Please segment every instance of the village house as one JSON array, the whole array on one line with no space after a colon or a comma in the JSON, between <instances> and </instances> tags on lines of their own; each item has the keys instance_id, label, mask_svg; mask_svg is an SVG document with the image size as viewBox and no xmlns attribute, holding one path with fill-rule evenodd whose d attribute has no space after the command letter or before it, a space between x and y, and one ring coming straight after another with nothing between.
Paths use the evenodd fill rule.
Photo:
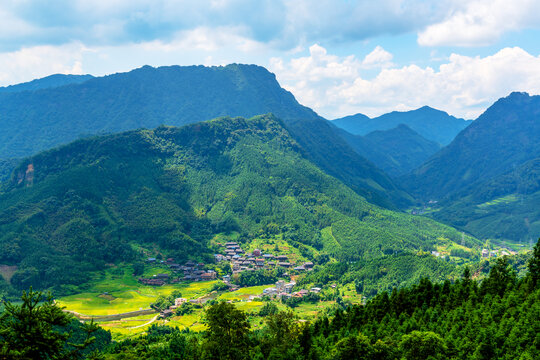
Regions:
<instances>
[{"instance_id":1,"label":"village house","mask_svg":"<svg viewBox=\"0 0 540 360\"><path fill-rule=\"evenodd\" d=\"M187 302L187 299L183 298L176 298L175 301L175 306L177 306L177 307L181 305L186 302Z\"/></svg>"},{"instance_id":2,"label":"village house","mask_svg":"<svg viewBox=\"0 0 540 360\"><path fill-rule=\"evenodd\" d=\"M310 292L315 293L320 293L321 289L322 288L316 287L312 287L310 290Z\"/></svg>"},{"instance_id":3,"label":"village house","mask_svg":"<svg viewBox=\"0 0 540 360\"><path fill-rule=\"evenodd\" d=\"M226 256L225 256L221 254L214 254L215 261L218 262L224 261L226 260Z\"/></svg>"},{"instance_id":4,"label":"village house","mask_svg":"<svg viewBox=\"0 0 540 360\"><path fill-rule=\"evenodd\" d=\"M291 282L284 285L284 292L289 294L291 293L293 288L296 284L295 282Z\"/></svg>"},{"instance_id":5,"label":"village house","mask_svg":"<svg viewBox=\"0 0 540 360\"><path fill-rule=\"evenodd\" d=\"M173 311L169 309L165 309L167 310L163 310L160 314L161 317L163 318L167 318L173 315Z\"/></svg>"},{"instance_id":6,"label":"village house","mask_svg":"<svg viewBox=\"0 0 540 360\"><path fill-rule=\"evenodd\" d=\"M161 286L165 284L165 281L161 280L162 279L150 278L139 278L138 280L141 284L153 286Z\"/></svg>"}]
</instances>

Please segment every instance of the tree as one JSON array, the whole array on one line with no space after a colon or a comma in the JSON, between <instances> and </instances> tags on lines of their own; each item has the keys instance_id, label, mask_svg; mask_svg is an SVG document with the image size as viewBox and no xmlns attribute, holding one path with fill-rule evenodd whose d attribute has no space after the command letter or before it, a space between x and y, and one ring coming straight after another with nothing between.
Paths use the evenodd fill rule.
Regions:
<instances>
[{"instance_id":1,"label":"tree","mask_svg":"<svg viewBox=\"0 0 540 360\"><path fill-rule=\"evenodd\" d=\"M514 271L509 267L507 257L503 257L501 258L497 258L495 264L492 268L487 279L484 280L481 287L484 292L494 295L498 295L502 297L507 289L512 287L516 280L516 275Z\"/></svg>"},{"instance_id":2,"label":"tree","mask_svg":"<svg viewBox=\"0 0 540 360\"><path fill-rule=\"evenodd\" d=\"M336 351L334 359L338 360L363 359L372 359L372 347L368 338L362 334L357 335L359 336L349 336L337 342L335 349Z\"/></svg>"},{"instance_id":3,"label":"tree","mask_svg":"<svg viewBox=\"0 0 540 360\"><path fill-rule=\"evenodd\" d=\"M246 316L244 312L237 309L232 303L220 302L209 307L206 311L205 318L208 329L205 334L205 341L203 345L205 359L245 359L249 353L249 341L248 337L250 326Z\"/></svg>"},{"instance_id":4,"label":"tree","mask_svg":"<svg viewBox=\"0 0 540 360\"><path fill-rule=\"evenodd\" d=\"M399 346L405 358L409 360L424 360L432 357L436 359L444 359L447 348L443 338L440 335L430 331L412 331L411 333L403 336Z\"/></svg>"},{"instance_id":5,"label":"tree","mask_svg":"<svg viewBox=\"0 0 540 360\"><path fill-rule=\"evenodd\" d=\"M82 351L96 339L91 335L99 329L93 322L83 325L87 335L81 344L70 343L72 333L64 329L72 320L72 316L63 312L61 308L55 304L50 293L45 296L40 292L33 291L31 287L28 292L24 291L22 295L22 304L13 304L8 301L3 301L5 310L0 316L0 359L77 359L82 357Z\"/></svg>"},{"instance_id":6,"label":"tree","mask_svg":"<svg viewBox=\"0 0 540 360\"><path fill-rule=\"evenodd\" d=\"M540 237L533 250L533 254L529 262L528 266L533 286L534 287L536 287L539 283L540 285Z\"/></svg>"}]
</instances>

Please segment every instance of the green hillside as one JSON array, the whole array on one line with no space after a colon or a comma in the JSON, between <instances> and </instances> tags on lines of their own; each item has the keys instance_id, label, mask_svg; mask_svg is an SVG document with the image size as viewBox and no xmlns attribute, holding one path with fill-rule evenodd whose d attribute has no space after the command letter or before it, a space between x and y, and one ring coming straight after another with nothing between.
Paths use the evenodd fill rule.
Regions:
<instances>
[{"instance_id":1,"label":"green hillside","mask_svg":"<svg viewBox=\"0 0 540 360\"><path fill-rule=\"evenodd\" d=\"M540 172L540 144L538 140L540 133L540 96L530 96L525 93L512 93L507 97L498 100L468 127L459 134L453 142L432 157L403 182L409 190L425 200L435 199L439 201L437 211L431 214L434 218L464 229L478 238L494 239L527 245L531 240L540 237L540 214L538 207L540 196L538 180Z\"/></svg>"},{"instance_id":2,"label":"green hillside","mask_svg":"<svg viewBox=\"0 0 540 360\"><path fill-rule=\"evenodd\" d=\"M325 253L342 260L368 259L402 251L429 251L439 247L451 247L454 242L462 242L462 233L428 219L385 210L373 205L306 159L304 151L274 116L260 116L247 120L240 118L226 118L181 127L159 127L154 130L141 130L81 140L27 159L16 169L0 198L0 263L19 266L10 283L19 288L36 287L56 287L57 293L70 292L71 286L86 283L92 271L103 268L106 263L132 262L146 255L172 256L179 261L188 258L208 260L210 240L217 234L235 234L239 243L285 243L308 260ZM470 247L477 245L475 238L465 237L463 241Z\"/></svg>"},{"instance_id":3,"label":"green hillside","mask_svg":"<svg viewBox=\"0 0 540 360\"><path fill-rule=\"evenodd\" d=\"M146 128L154 128L161 125L181 126L222 116L235 116L250 117L262 114L273 113L283 121L308 158L328 173L338 178L371 202L389 208L405 206L413 199L393 183L388 176L356 153L332 130L332 126L310 109L298 103L292 94L281 87L272 73L262 67L253 65L232 64L225 66L171 66L155 68L147 66L128 72L92 78L81 83L32 91L0 93L0 159L21 158L88 136Z\"/></svg>"},{"instance_id":4,"label":"green hillside","mask_svg":"<svg viewBox=\"0 0 540 360\"><path fill-rule=\"evenodd\" d=\"M452 223L481 238L499 239L529 247L531 240L540 237L540 190L540 159L537 158L527 162L506 174L481 184L472 186L461 191L443 203L441 209L433 214L435 218L445 222Z\"/></svg>"}]
</instances>

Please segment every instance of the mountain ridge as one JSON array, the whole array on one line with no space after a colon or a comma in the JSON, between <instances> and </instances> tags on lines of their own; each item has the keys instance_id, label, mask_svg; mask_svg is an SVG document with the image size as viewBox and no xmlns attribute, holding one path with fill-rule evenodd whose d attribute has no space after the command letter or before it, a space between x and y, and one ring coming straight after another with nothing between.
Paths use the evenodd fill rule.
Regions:
<instances>
[{"instance_id":1,"label":"mountain ridge","mask_svg":"<svg viewBox=\"0 0 540 360\"><path fill-rule=\"evenodd\" d=\"M428 106L424 106L418 109L407 111L393 111L374 118L370 118L362 114L357 114L352 116L331 120L335 125L355 135L365 135L376 130L388 130L394 128L400 124L405 124L428 140L434 141L444 145L449 144L457 134L472 122L452 116L445 112Z\"/></svg>"},{"instance_id":2,"label":"mountain ridge","mask_svg":"<svg viewBox=\"0 0 540 360\"><path fill-rule=\"evenodd\" d=\"M143 128L154 128L163 124L177 126L207 120L221 116L237 116L250 117L261 114L272 113L284 121L287 127L312 160L333 175L339 178L372 202L391 208L409 203L412 199L385 174L353 151L341 138L334 134L329 124L312 110L298 103L292 94L281 87L273 74L263 67L253 65L232 64L225 66L208 67L202 66L171 66L155 68L146 66L127 72L90 79L80 84L36 91L0 94L0 115L4 120L0 126L0 158L19 158L84 137L102 133L110 133Z\"/></svg>"}]
</instances>

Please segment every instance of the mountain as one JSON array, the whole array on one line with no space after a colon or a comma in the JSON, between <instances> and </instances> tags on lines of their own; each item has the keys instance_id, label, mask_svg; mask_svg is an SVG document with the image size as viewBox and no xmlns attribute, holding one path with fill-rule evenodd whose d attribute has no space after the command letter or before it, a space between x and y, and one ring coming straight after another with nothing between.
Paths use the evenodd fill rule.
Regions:
<instances>
[{"instance_id":1,"label":"mountain","mask_svg":"<svg viewBox=\"0 0 540 360\"><path fill-rule=\"evenodd\" d=\"M406 181L410 189L425 199L438 199L441 203L441 210L433 215L434 217L463 228L480 237L523 241L540 237L540 213L537 205L540 200L539 184L540 162L540 96L530 96L525 93L512 93L508 97L500 99L489 108L472 124L457 136L455 140L420 167Z\"/></svg>"},{"instance_id":2,"label":"mountain","mask_svg":"<svg viewBox=\"0 0 540 360\"><path fill-rule=\"evenodd\" d=\"M365 135L376 130L389 130L401 124L405 124L425 138L443 145L449 144L459 132L468 126L472 122L463 119L454 117L442 111L425 106L415 110L403 112L394 111L371 119L361 114L333 120L334 124L355 135Z\"/></svg>"},{"instance_id":3,"label":"mountain","mask_svg":"<svg viewBox=\"0 0 540 360\"><path fill-rule=\"evenodd\" d=\"M90 75L73 75L55 74L40 79L36 79L29 82L13 85L5 87L0 87L0 93L8 93L26 91L34 91L43 89L47 89L73 84L80 84L94 77Z\"/></svg>"},{"instance_id":4,"label":"mountain","mask_svg":"<svg viewBox=\"0 0 540 360\"><path fill-rule=\"evenodd\" d=\"M303 149L277 118L267 115L250 119L226 118L193 124L179 128L162 126L152 130L139 130L79 140L24 160L4 188L0 203L0 263L18 267L10 282L17 288L38 287L55 287L56 293L66 293L88 280L92 272L103 268L106 263L132 262L142 258L142 254L170 256L180 261L187 258L208 260L212 253L211 240L216 236L229 236L242 243L285 244L306 259L313 259L323 253L344 261L367 259L397 252L429 251L439 247L452 247L455 242L462 242L462 233L429 219L391 211L373 205L336 179L326 174L306 157ZM470 248L478 245L477 240L467 236L464 241Z\"/></svg>"},{"instance_id":5,"label":"mountain","mask_svg":"<svg viewBox=\"0 0 540 360\"><path fill-rule=\"evenodd\" d=\"M524 246L530 245L531 241L540 237L540 209L538 205L540 201L540 157L527 162L507 173L487 181L472 185L461 190L442 201L440 210L431 215L441 221L457 226L478 237L485 238L508 240L514 243L518 242Z\"/></svg>"},{"instance_id":6,"label":"mountain","mask_svg":"<svg viewBox=\"0 0 540 360\"><path fill-rule=\"evenodd\" d=\"M538 139L540 135L540 96L530 96L525 93L512 93L508 97L500 99L489 108L465 130L458 135L452 143L443 149L415 171L414 185L422 196L441 198L476 183L482 183L513 170L514 167L540 156L540 143Z\"/></svg>"},{"instance_id":7,"label":"mountain","mask_svg":"<svg viewBox=\"0 0 540 360\"><path fill-rule=\"evenodd\" d=\"M363 136L351 134L342 129L337 129L338 132L347 143L359 154L369 160L388 174L395 177L407 174L418 167L432 155L436 153L441 148L439 144L426 139L410 128L406 125L400 124L396 128L383 131L378 130Z\"/></svg>"},{"instance_id":8,"label":"mountain","mask_svg":"<svg viewBox=\"0 0 540 360\"><path fill-rule=\"evenodd\" d=\"M79 84L27 92L21 92L0 94L0 116L3 120L0 124L0 159L19 158L90 135L116 132L142 128L154 128L162 124L180 126L221 116L237 116L250 117L260 114L273 113L284 121L287 127L306 152L307 156L326 171L342 180L372 202L388 207L407 204L411 197L398 188L387 175L359 156L338 136L333 132L330 125L310 109L299 104L291 93L281 88L274 75L260 66L232 64L218 67L190 66L186 67L174 66L155 68L147 66L129 72L91 79Z\"/></svg>"},{"instance_id":9,"label":"mountain","mask_svg":"<svg viewBox=\"0 0 540 360\"><path fill-rule=\"evenodd\" d=\"M351 115L336 119L331 121L332 124L352 134L365 134L364 129L365 123L372 121L368 116L360 113L356 113L358 114Z\"/></svg>"}]
</instances>

